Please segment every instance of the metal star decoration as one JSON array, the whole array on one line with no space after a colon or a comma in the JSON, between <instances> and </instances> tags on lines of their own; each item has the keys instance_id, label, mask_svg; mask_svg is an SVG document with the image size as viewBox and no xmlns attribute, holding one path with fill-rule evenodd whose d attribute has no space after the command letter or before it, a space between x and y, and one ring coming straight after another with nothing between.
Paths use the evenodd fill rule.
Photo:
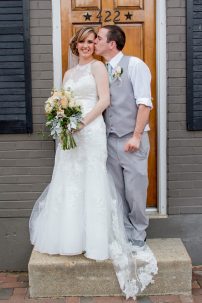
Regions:
<instances>
[{"instance_id":1,"label":"metal star decoration","mask_svg":"<svg viewBox=\"0 0 202 303\"><path fill-rule=\"evenodd\" d=\"M92 16L92 14L91 16L88 12L82 16L84 16L85 17L85 21L89 20L90 22L90 20Z\"/></svg>"},{"instance_id":2,"label":"metal star decoration","mask_svg":"<svg viewBox=\"0 0 202 303\"><path fill-rule=\"evenodd\" d=\"M133 13L132 15L129 11L126 15L125 13L126 19L127 20L131 20L131 19L133 15Z\"/></svg>"}]
</instances>

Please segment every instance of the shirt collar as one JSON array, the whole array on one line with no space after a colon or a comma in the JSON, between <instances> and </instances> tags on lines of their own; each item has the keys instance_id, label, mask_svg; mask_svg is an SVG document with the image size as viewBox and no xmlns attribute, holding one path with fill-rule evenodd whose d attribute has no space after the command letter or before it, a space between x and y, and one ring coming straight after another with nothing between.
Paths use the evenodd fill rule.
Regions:
<instances>
[{"instance_id":1,"label":"shirt collar","mask_svg":"<svg viewBox=\"0 0 202 303\"><path fill-rule=\"evenodd\" d=\"M123 54L121 51L119 52L108 62L112 67L114 69L120 61L122 59L123 55Z\"/></svg>"}]
</instances>

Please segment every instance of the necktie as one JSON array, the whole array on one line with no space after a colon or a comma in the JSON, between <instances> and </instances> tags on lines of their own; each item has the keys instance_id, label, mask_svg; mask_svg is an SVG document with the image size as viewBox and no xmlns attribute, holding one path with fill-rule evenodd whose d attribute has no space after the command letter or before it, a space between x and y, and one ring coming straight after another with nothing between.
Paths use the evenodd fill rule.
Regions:
<instances>
[{"instance_id":1,"label":"necktie","mask_svg":"<svg viewBox=\"0 0 202 303\"><path fill-rule=\"evenodd\" d=\"M113 69L110 63L107 63L106 65L109 77L110 83L112 80L112 73Z\"/></svg>"}]
</instances>

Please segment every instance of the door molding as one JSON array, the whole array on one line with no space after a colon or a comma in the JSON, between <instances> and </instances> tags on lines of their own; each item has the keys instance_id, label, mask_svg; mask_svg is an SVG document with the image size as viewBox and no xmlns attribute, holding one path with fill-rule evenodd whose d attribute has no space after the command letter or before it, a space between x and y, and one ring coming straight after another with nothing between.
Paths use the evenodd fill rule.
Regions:
<instances>
[{"instance_id":1,"label":"door molding","mask_svg":"<svg viewBox=\"0 0 202 303\"><path fill-rule=\"evenodd\" d=\"M60 0L52 0L52 34L53 54L53 82L54 88L61 88L62 84L62 60L61 33L61 27Z\"/></svg>"},{"instance_id":2,"label":"door molding","mask_svg":"<svg viewBox=\"0 0 202 303\"><path fill-rule=\"evenodd\" d=\"M167 108L166 104L167 96L167 86L166 63L166 0L156 0L156 40L157 62L156 70L157 72L157 148L158 152L157 161L157 172L158 178L157 182L158 200L157 202L158 208L152 210L162 216L167 214ZM54 88L61 88L62 82L62 59L61 36L61 27L60 4L60 0L52 0L52 28L53 56L53 70Z\"/></svg>"},{"instance_id":3,"label":"door molding","mask_svg":"<svg viewBox=\"0 0 202 303\"><path fill-rule=\"evenodd\" d=\"M167 215L167 75L166 71L167 67L166 52L167 52L166 47L166 0L156 0L156 34L157 66L157 116L157 149L158 153L157 162L157 174L158 178L157 182L158 202L158 213L161 215Z\"/></svg>"}]
</instances>

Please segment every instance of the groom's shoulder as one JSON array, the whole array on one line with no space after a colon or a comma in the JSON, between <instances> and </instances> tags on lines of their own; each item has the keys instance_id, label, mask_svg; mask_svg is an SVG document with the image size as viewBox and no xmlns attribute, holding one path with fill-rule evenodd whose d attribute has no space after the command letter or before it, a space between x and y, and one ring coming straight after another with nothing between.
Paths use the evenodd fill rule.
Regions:
<instances>
[{"instance_id":1,"label":"groom's shoulder","mask_svg":"<svg viewBox=\"0 0 202 303\"><path fill-rule=\"evenodd\" d=\"M138 57L134 56L125 56L128 57L129 60L137 63L144 63L144 61Z\"/></svg>"},{"instance_id":2,"label":"groom's shoulder","mask_svg":"<svg viewBox=\"0 0 202 303\"><path fill-rule=\"evenodd\" d=\"M129 64L133 66L138 66L136 67L140 66L138 67L148 68L148 66L143 60L138 57L132 56L128 56L129 58Z\"/></svg>"},{"instance_id":3,"label":"groom's shoulder","mask_svg":"<svg viewBox=\"0 0 202 303\"><path fill-rule=\"evenodd\" d=\"M124 55L125 59L127 59L129 63L130 64L134 65L141 64L145 64L143 60L138 57L134 56Z\"/></svg>"}]
</instances>

